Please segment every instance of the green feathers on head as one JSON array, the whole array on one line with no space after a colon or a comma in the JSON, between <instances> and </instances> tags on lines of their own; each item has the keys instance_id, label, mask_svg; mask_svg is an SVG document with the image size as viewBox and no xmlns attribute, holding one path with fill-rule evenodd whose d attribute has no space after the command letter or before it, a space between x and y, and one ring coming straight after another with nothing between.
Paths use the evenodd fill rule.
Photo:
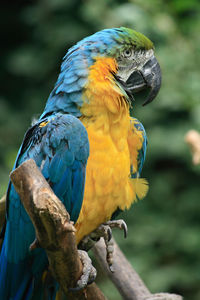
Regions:
<instances>
[{"instance_id":1,"label":"green feathers on head","mask_svg":"<svg viewBox=\"0 0 200 300\"><path fill-rule=\"evenodd\" d=\"M125 50L125 49L134 47L136 51L143 50L147 50L154 49L154 46L151 40L141 33L136 31L135 30L124 27L119 27L121 28L117 29L117 34L114 38L115 41L119 44L120 44L120 52ZM119 52L119 48L117 46L116 48ZM114 54L114 49L112 50L113 54Z\"/></svg>"}]
</instances>

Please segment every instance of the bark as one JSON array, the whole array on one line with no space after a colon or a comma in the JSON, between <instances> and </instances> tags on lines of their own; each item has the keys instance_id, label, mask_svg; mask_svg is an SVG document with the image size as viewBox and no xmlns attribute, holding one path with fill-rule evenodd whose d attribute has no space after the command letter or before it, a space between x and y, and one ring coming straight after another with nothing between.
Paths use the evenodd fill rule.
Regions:
<instances>
[{"instance_id":1,"label":"bark","mask_svg":"<svg viewBox=\"0 0 200 300\"><path fill-rule=\"evenodd\" d=\"M150 292L142 280L127 260L113 238L114 248L114 252L113 265L114 273L111 273L109 269L105 259L106 255L105 250L105 246L102 238L94 247L94 253L102 268L117 288L122 296L124 300L181 300L182 298L181 296L173 294L163 293L151 294Z\"/></svg>"}]
</instances>

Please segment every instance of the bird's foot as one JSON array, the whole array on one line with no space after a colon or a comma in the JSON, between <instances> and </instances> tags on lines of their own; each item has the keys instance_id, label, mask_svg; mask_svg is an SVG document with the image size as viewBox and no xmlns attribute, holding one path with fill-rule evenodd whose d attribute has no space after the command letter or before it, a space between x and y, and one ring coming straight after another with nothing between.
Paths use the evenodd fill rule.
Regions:
<instances>
[{"instance_id":1,"label":"bird's foot","mask_svg":"<svg viewBox=\"0 0 200 300\"><path fill-rule=\"evenodd\" d=\"M83 239L79 244L79 248L86 250L84 251L89 251L101 237L103 238L106 246L106 260L108 264L111 271L112 272L114 271L112 266L113 262L113 254L114 250L112 238L112 228L118 228L124 231L124 235L125 239L127 237L127 233L128 231L126 223L121 219L119 220L115 220L109 221L100 225L97 229Z\"/></svg>"},{"instance_id":2,"label":"bird's foot","mask_svg":"<svg viewBox=\"0 0 200 300\"><path fill-rule=\"evenodd\" d=\"M78 250L80 259L82 263L83 267L82 273L83 271L83 273L79 280L77 282L76 287L72 288L69 288L69 291L74 292L84 289L87 285L93 283L96 278L97 272L95 268L93 266L91 260L86 252L82 250Z\"/></svg>"},{"instance_id":3,"label":"bird's foot","mask_svg":"<svg viewBox=\"0 0 200 300\"><path fill-rule=\"evenodd\" d=\"M128 228L124 220L122 219L118 219L120 220L114 220L108 221L104 224L107 225L112 229L113 228L120 228L118 229L123 230L124 234L124 238L126 238L128 233Z\"/></svg>"}]
</instances>

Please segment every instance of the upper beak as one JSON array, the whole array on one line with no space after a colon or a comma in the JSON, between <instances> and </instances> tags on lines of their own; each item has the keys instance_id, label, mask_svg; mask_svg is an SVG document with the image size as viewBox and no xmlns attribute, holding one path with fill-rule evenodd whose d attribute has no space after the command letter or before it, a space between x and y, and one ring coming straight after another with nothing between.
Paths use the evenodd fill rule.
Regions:
<instances>
[{"instance_id":1,"label":"upper beak","mask_svg":"<svg viewBox=\"0 0 200 300\"><path fill-rule=\"evenodd\" d=\"M153 100L157 95L160 89L162 75L161 77L161 72L160 65L154 55L150 60L148 60L144 66L139 70L133 72L128 79L126 83L128 88L131 92L132 93L140 91L146 88L150 88L150 91L143 105L145 105L153 101Z\"/></svg>"}]
</instances>

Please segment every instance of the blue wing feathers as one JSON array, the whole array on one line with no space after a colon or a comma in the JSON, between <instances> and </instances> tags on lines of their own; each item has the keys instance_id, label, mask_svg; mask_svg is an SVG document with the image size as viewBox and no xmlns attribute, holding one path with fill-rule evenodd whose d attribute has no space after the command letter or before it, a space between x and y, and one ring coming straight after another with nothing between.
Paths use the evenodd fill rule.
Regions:
<instances>
[{"instance_id":1,"label":"blue wing feathers","mask_svg":"<svg viewBox=\"0 0 200 300\"><path fill-rule=\"evenodd\" d=\"M71 199L72 181L72 173L71 169L67 168L62 176L58 182L54 184L52 184L52 189L53 189L55 194L60 198L64 196L65 192L67 194L69 199ZM67 203L69 202L67 200L66 202L66 207L70 207L68 208L69 212L70 210L71 205Z\"/></svg>"},{"instance_id":2,"label":"blue wing feathers","mask_svg":"<svg viewBox=\"0 0 200 300\"><path fill-rule=\"evenodd\" d=\"M85 178L85 171L88 155L89 157L89 144L86 130L81 122L75 117L71 115L59 113L38 121L26 134L16 160L15 167L16 167L29 158L33 158L36 162L41 171L50 184L55 193L64 204L70 215L72 220L76 223L81 207L83 198ZM8 187L7 202L7 221L5 233L0 259L0 299L4 300L17 300L22 299L29 300L33 295L33 278L35 281L35 286L37 286L36 281L40 281L43 272L48 264L45 252L41 249L37 249L30 253L29 248L35 237L35 231L29 217L21 203L19 198L11 182Z\"/></svg>"},{"instance_id":3,"label":"blue wing feathers","mask_svg":"<svg viewBox=\"0 0 200 300\"><path fill-rule=\"evenodd\" d=\"M58 182L62 177L66 169L66 166L69 167L74 163L74 153L65 147L64 149L59 151L59 153L56 153L52 159L49 168L49 180L53 182Z\"/></svg>"},{"instance_id":4,"label":"blue wing feathers","mask_svg":"<svg viewBox=\"0 0 200 300\"><path fill-rule=\"evenodd\" d=\"M74 170L73 171L73 180L72 199L72 203L73 203L71 211L71 218L73 219L77 219L78 217L78 212L80 204L80 199L84 198L83 197L83 195L85 180L85 169L83 168L81 163L79 163L79 167ZM76 200L79 199L79 201Z\"/></svg>"}]
</instances>

